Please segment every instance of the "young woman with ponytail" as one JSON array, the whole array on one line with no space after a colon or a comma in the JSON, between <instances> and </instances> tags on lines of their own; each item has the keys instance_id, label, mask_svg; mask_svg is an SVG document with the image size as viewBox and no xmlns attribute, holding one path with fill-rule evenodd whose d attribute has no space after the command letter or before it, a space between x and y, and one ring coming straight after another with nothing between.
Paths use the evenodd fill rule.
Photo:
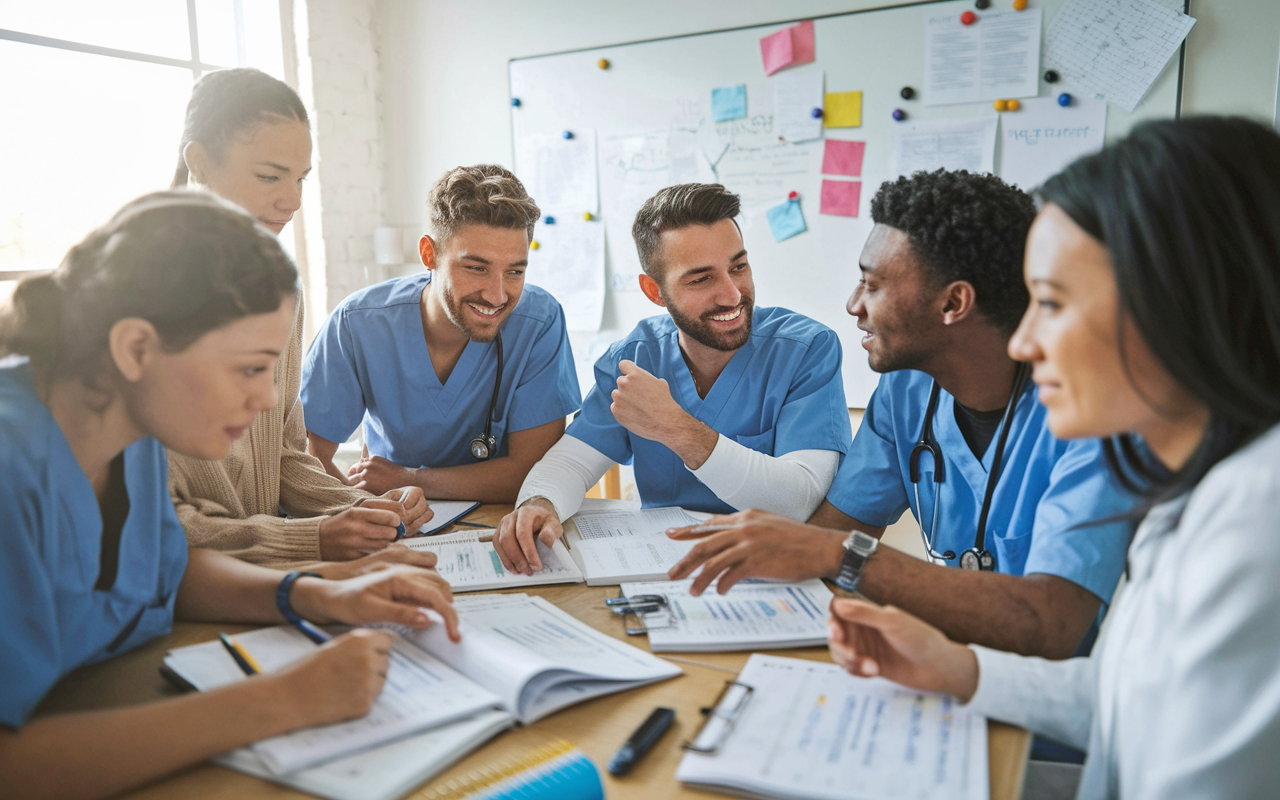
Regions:
<instances>
[{"instance_id":1,"label":"young woman with ponytail","mask_svg":"<svg viewBox=\"0 0 1280 800\"><path fill-rule=\"evenodd\" d=\"M302 404L298 401L303 353L303 297L298 293L291 335L274 374L279 406L259 415L246 436L237 441L226 458L214 462L170 455L171 493L191 545L221 550L253 563L288 568L321 561L361 561L315 567L333 578L355 573L375 562L420 563L420 555L398 545L384 550L394 539L400 522L413 531L432 516L420 488L393 489L378 499L329 475L307 449ZM244 68L211 72L196 82L187 111L173 187L197 185L243 207L263 225L279 234L301 205L302 182L309 173L312 147L306 110L296 93L284 83L257 70Z\"/></svg>"},{"instance_id":2,"label":"young woman with ponytail","mask_svg":"<svg viewBox=\"0 0 1280 800\"><path fill-rule=\"evenodd\" d=\"M169 496L165 450L190 459L222 459L261 414L277 406L272 373L294 327L297 272L275 238L240 210L205 193L165 192L135 200L70 251L56 271L20 283L0 325L0 572L0 794L21 798L109 796L260 738L364 715L383 685L391 639L386 631L358 630L341 636L285 670L247 679L217 690L129 708L32 717L38 702L60 678L79 666L117 656L169 631L173 619L283 623L276 597L282 574L208 549L189 548ZM429 624L423 606L441 612L452 637L458 636L449 587L433 570L398 565L343 581L295 576L287 601L296 613L315 622Z\"/></svg>"}]
</instances>

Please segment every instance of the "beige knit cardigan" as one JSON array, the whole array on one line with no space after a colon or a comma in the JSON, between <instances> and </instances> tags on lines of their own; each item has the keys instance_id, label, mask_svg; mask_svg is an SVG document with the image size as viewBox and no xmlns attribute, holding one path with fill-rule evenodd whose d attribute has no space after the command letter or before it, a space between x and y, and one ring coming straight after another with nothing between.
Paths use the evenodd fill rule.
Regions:
<instances>
[{"instance_id":1,"label":"beige knit cardigan","mask_svg":"<svg viewBox=\"0 0 1280 800\"><path fill-rule=\"evenodd\" d=\"M325 472L321 463L307 452L303 407L299 399L302 368L304 303L299 291L293 329L286 351L275 367L274 380L278 398L276 408L258 414L246 434L234 443L229 455L221 461L204 461L169 452L169 483L171 496L190 545L222 551L253 563L276 567L292 567L320 560L318 529L324 519L345 509L370 494L347 486Z\"/></svg>"}]
</instances>

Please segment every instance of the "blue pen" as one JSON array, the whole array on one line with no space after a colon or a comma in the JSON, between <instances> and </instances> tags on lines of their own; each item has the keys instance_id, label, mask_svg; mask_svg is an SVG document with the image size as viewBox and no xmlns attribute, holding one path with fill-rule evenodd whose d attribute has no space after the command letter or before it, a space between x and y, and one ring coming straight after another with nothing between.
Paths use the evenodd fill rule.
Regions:
<instances>
[{"instance_id":1,"label":"blue pen","mask_svg":"<svg viewBox=\"0 0 1280 800\"><path fill-rule=\"evenodd\" d=\"M321 629L308 621L299 617L290 621L294 626L309 639L318 645L321 645L331 640L331 636Z\"/></svg>"},{"instance_id":2,"label":"blue pen","mask_svg":"<svg viewBox=\"0 0 1280 800\"><path fill-rule=\"evenodd\" d=\"M402 519L397 526L397 535L393 541L398 541L406 537L407 529ZM401 493L400 497L398 501L402 506L408 496L410 490L408 488L404 488Z\"/></svg>"}]
</instances>

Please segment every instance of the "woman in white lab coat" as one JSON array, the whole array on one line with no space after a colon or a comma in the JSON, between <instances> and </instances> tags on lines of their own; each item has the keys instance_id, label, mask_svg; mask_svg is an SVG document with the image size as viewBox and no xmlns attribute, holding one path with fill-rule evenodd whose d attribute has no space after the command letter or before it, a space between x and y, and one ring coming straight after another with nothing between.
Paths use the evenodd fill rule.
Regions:
<instances>
[{"instance_id":1,"label":"woman in white lab coat","mask_svg":"<svg viewBox=\"0 0 1280 800\"><path fill-rule=\"evenodd\" d=\"M1078 793L1082 798L1248 798L1274 795L1280 783L1280 159L1280 135L1263 125L1241 119L1198 118L1147 123L1119 144L1074 163L1040 190L1044 205L1029 234L1025 271L1032 302L1009 346L1012 357L1031 363L1053 434L1063 438L1104 437L1113 469L1148 497L1148 509L1129 550L1128 584L1116 601L1092 657L1053 662L958 644L901 610L850 600L834 601L829 641L833 657L855 675L880 675L913 687L953 694L984 715L1017 724L1089 752Z\"/></svg>"}]
</instances>

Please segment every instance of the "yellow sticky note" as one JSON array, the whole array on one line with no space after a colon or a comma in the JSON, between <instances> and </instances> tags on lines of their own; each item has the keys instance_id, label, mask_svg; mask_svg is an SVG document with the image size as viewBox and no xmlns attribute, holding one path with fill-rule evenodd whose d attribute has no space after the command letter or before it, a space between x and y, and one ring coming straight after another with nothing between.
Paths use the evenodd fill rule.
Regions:
<instances>
[{"instance_id":1,"label":"yellow sticky note","mask_svg":"<svg viewBox=\"0 0 1280 800\"><path fill-rule=\"evenodd\" d=\"M823 125L827 128L860 127L862 111L862 90L845 92L825 94L824 103Z\"/></svg>"}]
</instances>

